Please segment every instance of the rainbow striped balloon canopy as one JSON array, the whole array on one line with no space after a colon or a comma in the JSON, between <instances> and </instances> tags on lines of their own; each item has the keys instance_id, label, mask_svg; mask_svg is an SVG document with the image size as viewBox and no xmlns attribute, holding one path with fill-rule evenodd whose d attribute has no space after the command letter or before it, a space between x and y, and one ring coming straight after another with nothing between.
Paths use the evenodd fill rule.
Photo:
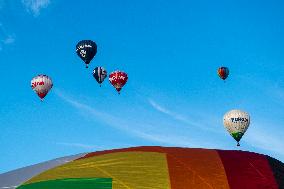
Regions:
<instances>
[{"instance_id":1,"label":"rainbow striped balloon canopy","mask_svg":"<svg viewBox=\"0 0 284 189\"><path fill-rule=\"evenodd\" d=\"M44 171L23 182L17 189L116 189L188 189L192 188L197 189L222 189L243 189L247 188L254 189L275 189L284 188L284 164L277 160L268 156L250 152L229 150L199 149L167 147L158 147L137 147L102 151L85 154L71 161Z\"/></svg>"}]
</instances>

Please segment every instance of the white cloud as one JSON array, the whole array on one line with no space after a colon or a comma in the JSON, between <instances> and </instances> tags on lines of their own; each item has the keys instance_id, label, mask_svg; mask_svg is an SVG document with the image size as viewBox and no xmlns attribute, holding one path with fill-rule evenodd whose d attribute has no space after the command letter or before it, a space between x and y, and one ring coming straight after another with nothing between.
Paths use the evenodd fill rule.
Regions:
<instances>
[{"instance_id":1,"label":"white cloud","mask_svg":"<svg viewBox=\"0 0 284 189\"><path fill-rule=\"evenodd\" d=\"M24 5L27 10L27 11L32 12L34 16L38 16L40 13L41 9L45 8L50 4L50 0L22 0L23 5Z\"/></svg>"},{"instance_id":2,"label":"white cloud","mask_svg":"<svg viewBox=\"0 0 284 189\"><path fill-rule=\"evenodd\" d=\"M5 45L10 44L11 44L15 42L15 37L12 35L7 36L3 41L2 40L3 44L7 44Z\"/></svg>"},{"instance_id":3,"label":"white cloud","mask_svg":"<svg viewBox=\"0 0 284 189\"><path fill-rule=\"evenodd\" d=\"M162 107L155 102L153 100L149 99L149 102L156 110L168 115L176 117L174 116L176 115L172 115L174 114L172 113L168 110L163 107Z\"/></svg>"},{"instance_id":4,"label":"white cloud","mask_svg":"<svg viewBox=\"0 0 284 189\"><path fill-rule=\"evenodd\" d=\"M8 33L2 23L0 23L0 34L2 34L1 38L0 39L0 51L2 50L4 46L13 44L15 41L15 35L11 34Z\"/></svg>"},{"instance_id":5,"label":"white cloud","mask_svg":"<svg viewBox=\"0 0 284 189\"><path fill-rule=\"evenodd\" d=\"M54 90L55 94L65 101L67 102L80 111L86 112L88 112L88 115L92 115L91 117L101 121L106 124L110 126L124 131L130 135L135 136L148 141L162 143L167 145L176 146L201 146L193 143L188 137L181 136L167 133L160 133L163 130L151 125L141 125L136 122L129 119L124 118L122 119L106 113L99 111L92 107L73 99L69 97L65 94L58 90ZM147 127L148 131L145 131ZM150 132L149 130L150 127Z\"/></svg>"},{"instance_id":6,"label":"white cloud","mask_svg":"<svg viewBox=\"0 0 284 189\"><path fill-rule=\"evenodd\" d=\"M245 142L254 147L267 151L279 154L283 156L284 156L284 145L283 140L281 136L280 137L281 133L276 133L271 130L263 129L261 128L270 128L267 126L268 127L263 127L261 124L255 123L249 127L251 127L251 128L250 132L248 132L244 140Z\"/></svg>"},{"instance_id":7,"label":"white cloud","mask_svg":"<svg viewBox=\"0 0 284 189\"><path fill-rule=\"evenodd\" d=\"M95 120L99 120L108 125L115 128L123 130L126 133L130 135L135 136L148 141L155 142L165 145L175 146L192 147L217 148L227 148L226 144L222 144L217 141L212 142L208 141L201 141L197 138L192 138L186 134L177 134L169 132L163 132L163 128L159 127L159 124L155 123L153 124L157 126L147 125L143 125L129 119L125 118L122 119L106 113L101 112L90 106L73 99L63 94L57 90L54 92L62 99L67 102L80 111L83 111L84 115L87 112L93 116ZM263 150L268 152L276 153L283 156L284 154L284 144L281 139L278 135L272 132L270 134L266 131L262 130L260 126L256 127L256 123L254 123L249 131L243 141L249 145L258 149ZM149 100L152 106L159 111L176 119L187 123L187 119L175 113L170 111L154 102L153 100ZM86 145L78 143L65 144L68 145L73 145L78 147L87 148L93 148L94 146L90 145Z\"/></svg>"},{"instance_id":8,"label":"white cloud","mask_svg":"<svg viewBox=\"0 0 284 189\"><path fill-rule=\"evenodd\" d=\"M198 128L202 130L210 131L215 133L219 133L219 131L211 127L209 127L208 124L203 121L199 120L190 119L185 116L175 112L173 112L163 107L151 99L148 100L151 106L158 111L169 116L174 119L183 123L189 126L193 126ZM209 125L213 125L212 124L212 119L209 121L211 122ZM201 119L204 120L206 119Z\"/></svg>"},{"instance_id":9,"label":"white cloud","mask_svg":"<svg viewBox=\"0 0 284 189\"><path fill-rule=\"evenodd\" d=\"M4 49L3 48L4 46L13 44L15 42L15 38L12 36L8 36L8 37L0 41L0 51Z\"/></svg>"},{"instance_id":10,"label":"white cloud","mask_svg":"<svg viewBox=\"0 0 284 189\"><path fill-rule=\"evenodd\" d=\"M158 104L154 101L150 99L149 98L149 102L152 107L158 111L167 115L179 121L181 121L188 124L195 125L196 125L196 123L192 121L191 121L184 116L171 111L165 108Z\"/></svg>"}]
</instances>

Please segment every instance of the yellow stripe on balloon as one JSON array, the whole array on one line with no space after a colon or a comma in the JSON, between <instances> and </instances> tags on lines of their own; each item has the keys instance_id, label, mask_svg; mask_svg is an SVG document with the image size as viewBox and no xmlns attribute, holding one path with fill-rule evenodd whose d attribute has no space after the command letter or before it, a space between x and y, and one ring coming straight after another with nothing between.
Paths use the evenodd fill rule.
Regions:
<instances>
[{"instance_id":1,"label":"yellow stripe on balloon","mask_svg":"<svg viewBox=\"0 0 284 189\"><path fill-rule=\"evenodd\" d=\"M25 184L48 180L70 178L113 178L113 189L130 189L134 188L137 189L141 188L170 189L170 184L169 175L166 156L164 153L152 152L116 152L118 153L113 153L96 156L85 159L77 160L63 165L49 170L31 179Z\"/></svg>"}]
</instances>

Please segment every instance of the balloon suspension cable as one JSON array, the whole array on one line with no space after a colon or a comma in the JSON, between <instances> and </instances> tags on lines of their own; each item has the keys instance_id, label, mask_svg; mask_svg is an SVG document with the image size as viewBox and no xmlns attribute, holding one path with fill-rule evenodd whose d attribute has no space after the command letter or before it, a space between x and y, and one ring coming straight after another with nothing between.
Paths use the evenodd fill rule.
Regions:
<instances>
[{"instance_id":1,"label":"balloon suspension cable","mask_svg":"<svg viewBox=\"0 0 284 189\"><path fill-rule=\"evenodd\" d=\"M237 146L240 146L240 143L238 141Z\"/></svg>"},{"instance_id":2,"label":"balloon suspension cable","mask_svg":"<svg viewBox=\"0 0 284 189\"><path fill-rule=\"evenodd\" d=\"M40 101L43 102L43 99L41 97Z\"/></svg>"}]
</instances>

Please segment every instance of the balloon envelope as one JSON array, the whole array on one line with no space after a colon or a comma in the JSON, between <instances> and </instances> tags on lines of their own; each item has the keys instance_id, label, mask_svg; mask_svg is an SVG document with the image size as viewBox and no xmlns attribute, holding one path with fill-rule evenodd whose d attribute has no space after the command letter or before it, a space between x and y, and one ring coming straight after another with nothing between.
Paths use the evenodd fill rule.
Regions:
<instances>
[{"instance_id":1,"label":"balloon envelope","mask_svg":"<svg viewBox=\"0 0 284 189\"><path fill-rule=\"evenodd\" d=\"M229 69L226 67L221 67L219 68L218 68L217 72L219 77L224 80L228 77L229 73Z\"/></svg>"},{"instance_id":2,"label":"balloon envelope","mask_svg":"<svg viewBox=\"0 0 284 189\"><path fill-rule=\"evenodd\" d=\"M99 84L101 84L107 76L107 71L102 67L96 67L93 71L93 76Z\"/></svg>"},{"instance_id":3,"label":"balloon envelope","mask_svg":"<svg viewBox=\"0 0 284 189\"><path fill-rule=\"evenodd\" d=\"M118 92L119 93L122 88L126 83L128 79L128 75L125 72L117 70L117 71L112 72L109 76L109 80L110 82L115 88Z\"/></svg>"},{"instance_id":4,"label":"balloon envelope","mask_svg":"<svg viewBox=\"0 0 284 189\"><path fill-rule=\"evenodd\" d=\"M224 115L223 119L223 123L225 127L232 137L238 142L238 146L239 146L239 142L244 134L248 128L250 123L250 118L249 114L240 110L231 110Z\"/></svg>"},{"instance_id":5,"label":"balloon envelope","mask_svg":"<svg viewBox=\"0 0 284 189\"><path fill-rule=\"evenodd\" d=\"M35 77L31 80L31 86L32 88L40 98L42 100L48 93L53 86L53 83L50 77L42 74Z\"/></svg>"},{"instance_id":6,"label":"balloon envelope","mask_svg":"<svg viewBox=\"0 0 284 189\"><path fill-rule=\"evenodd\" d=\"M86 66L86 68L92 59L93 59L97 52L97 46L95 42L91 40L83 40L79 42L78 43L76 46L76 52L79 57L85 62Z\"/></svg>"},{"instance_id":7,"label":"balloon envelope","mask_svg":"<svg viewBox=\"0 0 284 189\"><path fill-rule=\"evenodd\" d=\"M8 185L11 186L18 186L17 189L76 189L80 188L85 189L143 189L210 189L247 189L275 189L284 188L284 164L277 160L268 156L256 153L243 151L190 148L185 148L150 146L138 147L101 151L89 153L81 157L61 165L45 170L22 182L17 185Z\"/></svg>"}]
</instances>

